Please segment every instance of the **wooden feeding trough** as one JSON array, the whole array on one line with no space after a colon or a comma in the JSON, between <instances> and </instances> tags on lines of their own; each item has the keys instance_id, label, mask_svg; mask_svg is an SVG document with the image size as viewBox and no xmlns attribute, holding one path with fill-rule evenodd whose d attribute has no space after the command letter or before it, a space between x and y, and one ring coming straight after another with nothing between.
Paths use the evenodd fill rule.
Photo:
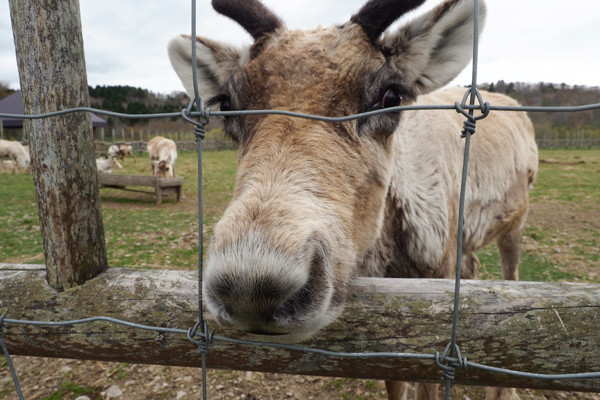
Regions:
<instances>
[{"instance_id":1,"label":"wooden feeding trough","mask_svg":"<svg viewBox=\"0 0 600 400\"><path fill-rule=\"evenodd\" d=\"M131 191L151 194L155 195L157 205L161 204L163 196L173 193L176 194L177 201L180 201L183 182L183 177L161 178L155 176L137 175L128 175L114 174L98 173L98 183L103 188L113 188ZM132 189L129 187L149 187L154 188L153 192L145 190Z\"/></svg>"}]
</instances>

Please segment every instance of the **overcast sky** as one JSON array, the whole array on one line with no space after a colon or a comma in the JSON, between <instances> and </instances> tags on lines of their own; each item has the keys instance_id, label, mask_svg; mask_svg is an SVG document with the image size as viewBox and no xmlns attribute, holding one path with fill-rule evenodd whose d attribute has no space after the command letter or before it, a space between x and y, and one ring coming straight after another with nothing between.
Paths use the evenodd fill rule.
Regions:
<instances>
[{"instance_id":1,"label":"overcast sky","mask_svg":"<svg viewBox=\"0 0 600 400\"><path fill-rule=\"evenodd\" d=\"M600 86L600 0L572 0L567 2L552 0L487 0L489 13L485 29L480 41L480 61L478 82L513 81L566 83L570 85ZM190 16L191 4L189 0L146 0L142 2L129 0L80 0L88 79L89 85L131 85L164 94L184 90L168 61L166 50L167 42L179 33L191 33ZM265 0L264 2L284 20L289 28L309 28L347 21L361 6L365 0ZM213 11L208 0L197 0L197 34L240 45L252 42L250 36L235 23ZM8 83L11 88L18 89L19 83L9 11L8 1L0 1L0 82ZM461 85L470 83L471 73L467 69L453 82ZM440 0L427 0L425 8L435 5Z\"/></svg>"}]
</instances>

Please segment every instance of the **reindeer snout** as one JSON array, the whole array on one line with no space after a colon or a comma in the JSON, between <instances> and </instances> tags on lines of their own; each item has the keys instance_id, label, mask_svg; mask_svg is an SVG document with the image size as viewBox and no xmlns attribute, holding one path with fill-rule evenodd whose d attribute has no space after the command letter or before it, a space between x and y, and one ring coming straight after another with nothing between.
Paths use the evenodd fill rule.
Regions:
<instances>
[{"instance_id":1,"label":"reindeer snout","mask_svg":"<svg viewBox=\"0 0 600 400\"><path fill-rule=\"evenodd\" d=\"M249 244L246 239L226 249L214 250L209 251L203 289L208 311L220 324L247 332L265 335L283 335L303 333L313 333L320 328L330 322L329 313L334 288L328 278L327 263L321 251L313 245L308 245L310 254L292 255L272 249L265 245Z\"/></svg>"},{"instance_id":2,"label":"reindeer snout","mask_svg":"<svg viewBox=\"0 0 600 400\"><path fill-rule=\"evenodd\" d=\"M275 334L290 333L286 330L285 323L293 318L300 305L299 301L302 297L301 293L306 284L296 279L292 281L278 276L270 275L259 277L243 277L222 274L207 283L207 296L212 307L218 309L216 315L220 323L231 326L241 330L257 333L268 334Z\"/></svg>"}]
</instances>

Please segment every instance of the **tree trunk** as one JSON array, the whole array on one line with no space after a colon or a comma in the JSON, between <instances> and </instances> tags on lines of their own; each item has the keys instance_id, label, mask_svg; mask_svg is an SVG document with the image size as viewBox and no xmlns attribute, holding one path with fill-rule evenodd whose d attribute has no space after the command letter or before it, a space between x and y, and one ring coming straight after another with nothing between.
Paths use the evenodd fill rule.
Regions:
<instances>
[{"instance_id":1,"label":"tree trunk","mask_svg":"<svg viewBox=\"0 0 600 400\"><path fill-rule=\"evenodd\" d=\"M96 169L91 117L89 113L73 113L65 115L25 121L24 130L29 135L33 178L35 186L49 284L59 290L79 284L107 269L107 263ZM89 98L79 11L79 2L75 0L9 0L25 114L46 113L76 107L89 107Z\"/></svg>"},{"instance_id":2,"label":"tree trunk","mask_svg":"<svg viewBox=\"0 0 600 400\"><path fill-rule=\"evenodd\" d=\"M314 348L355 353L383 352L425 354L428 359L371 356L343 358L299 351L233 344L215 340L208 353L208 367L214 368L329 376L433 382L439 382L442 372L431 357L437 351L442 352L450 340L454 284L453 280L360 278L354 282L346 311L339 319L303 345ZM462 282L458 342L463 357L474 363L544 374L600 372L600 291L598 285L561 283L469 280ZM111 268L105 273L79 287L60 293L49 287L43 279L43 267L0 264L0 313L11 319L62 321L97 316L112 317L149 326L187 330L197 322L197 273L188 271L146 271ZM39 327L6 322L4 338L11 354L199 367L201 364L196 345L189 342L185 334L136 329L104 322L96 322L70 326ZM600 391L600 379L574 380L544 380L500 374L470 367L456 372L454 381L460 384L588 391ZM217 335L233 338L256 339L220 326L209 320L209 329L216 329Z\"/></svg>"}]
</instances>

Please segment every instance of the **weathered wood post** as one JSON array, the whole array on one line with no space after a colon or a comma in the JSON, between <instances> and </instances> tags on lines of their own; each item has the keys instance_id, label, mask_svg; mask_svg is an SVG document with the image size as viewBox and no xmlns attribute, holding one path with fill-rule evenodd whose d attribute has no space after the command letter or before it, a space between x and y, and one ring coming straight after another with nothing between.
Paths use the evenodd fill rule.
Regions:
<instances>
[{"instance_id":1,"label":"weathered wood post","mask_svg":"<svg viewBox=\"0 0 600 400\"><path fill-rule=\"evenodd\" d=\"M197 322L197 271L144 270L112 268L97 278L66 292L58 293L47 285L43 278L43 266L0 264L0 313L7 309L7 318L26 320L61 321L99 316L118 318L158 328L179 329L180 333L136 329L105 323L91 323L68 326L42 327L8 323L4 335L10 354L200 367L202 362L196 346L187 339L186 330ZM215 337L207 357L208 368L244 370L369 379L391 379L424 382L440 382L441 370L432 358L436 351L442 352L450 340L454 287L454 281L445 279L407 279L359 278L352 283L345 312L340 318L304 344L312 348L351 353L398 353L430 355L430 359L370 356L341 358L314 353L228 343ZM458 342L462 354L469 362L533 373L550 374L594 373L600 370L600 285L585 283L464 280L461 284L460 327ZM460 384L600 392L600 379L541 380L531 376L517 377L483 370L471 365L465 370L457 369L454 382ZM209 320L209 327L222 337L260 340L266 337L249 336Z\"/></svg>"},{"instance_id":2,"label":"weathered wood post","mask_svg":"<svg viewBox=\"0 0 600 400\"><path fill-rule=\"evenodd\" d=\"M107 269L107 262L97 176L91 118L89 113L72 113L66 115L26 121L24 125L25 132L29 133L33 180L35 185L47 269L46 280L58 291L82 283ZM78 0L9 0L11 17L23 98L25 114L40 114L75 107L89 107L89 98Z\"/></svg>"}]
</instances>

